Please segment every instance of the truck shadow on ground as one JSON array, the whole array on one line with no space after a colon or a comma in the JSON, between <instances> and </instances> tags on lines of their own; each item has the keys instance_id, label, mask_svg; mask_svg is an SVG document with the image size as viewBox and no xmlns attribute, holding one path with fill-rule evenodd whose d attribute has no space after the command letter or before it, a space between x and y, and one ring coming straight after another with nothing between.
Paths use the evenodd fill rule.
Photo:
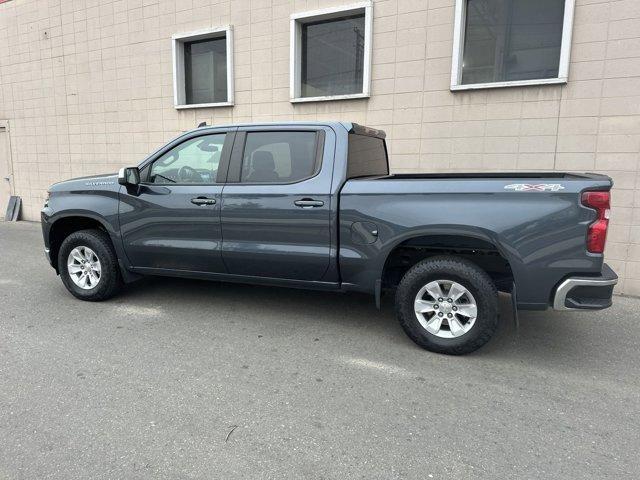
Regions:
<instances>
[{"instance_id":1,"label":"truck shadow on ground","mask_svg":"<svg viewBox=\"0 0 640 480\"><path fill-rule=\"evenodd\" d=\"M377 309L372 296L354 293L339 293L172 278L150 277L128 285L113 302L163 308L167 315L186 321L196 312L230 310L240 317L248 320L259 314L262 324L278 326L277 331L281 332L288 327L299 328L301 323L320 324L325 332L334 329L336 334L361 335L382 337L396 348L414 349L416 353L422 352L404 333L396 320L392 295L388 294L383 298L381 310ZM599 313L567 313L550 310L538 312L519 312L519 323L514 322L510 296L501 293L499 326L494 338L480 350L463 358L516 358L520 361L551 362L560 360L578 365L586 360L593 361L595 353L611 334L610 329L595 320Z\"/></svg>"}]
</instances>

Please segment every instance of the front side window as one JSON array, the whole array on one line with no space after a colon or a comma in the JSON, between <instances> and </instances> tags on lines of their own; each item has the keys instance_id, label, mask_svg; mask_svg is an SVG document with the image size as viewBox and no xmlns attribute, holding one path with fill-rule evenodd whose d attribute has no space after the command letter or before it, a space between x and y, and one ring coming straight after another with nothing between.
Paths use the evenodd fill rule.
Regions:
<instances>
[{"instance_id":1,"label":"front side window","mask_svg":"<svg viewBox=\"0 0 640 480\"><path fill-rule=\"evenodd\" d=\"M314 101L365 97L369 95L371 63L372 7L368 2L354 7L293 14L291 18L292 37L291 52L291 98L292 102L303 101Z\"/></svg>"},{"instance_id":2,"label":"front side window","mask_svg":"<svg viewBox=\"0 0 640 480\"><path fill-rule=\"evenodd\" d=\"M170 150L152 163L147 182L157 184L210 184L216 182L217 173L226 134L211 134L197 137L184 142Z\"/></svg>"},{"instance_id":3,"label":"front side window","mask_svg":"<svg viewBox=\"0 0 640 480\"><path fill-rule=\"evenodd\" d=\"M569 42L570 32L563 31L565 15L565 0L458 0L456 23L456 33L459 43L459 51L454 51L454 70L452 76L452 88L473 85L497 86L513 83L550 83L554 81L566 81L569 57L563 58L562 51L563 42Z\"/></svg>"},{"instance_id":4,"label":"front side window","mask_svg":"<svg viewBox=\"0 0 640 480\"><path fill-rule=\"evenodd\" d=\"M228 106L233 104L232 37L232 29L226 28L188 34L173 35L174 73L174 99L175 107L179 109L184 108Z\"/></svg>"},{"instance_id":5,"label":"front side window","mask_svg":"<svg viewBox=\"0 0 640 480\"><path fill-rule=\"evenodd\" d=\"M290 183L300 181L313 175L316 169L316 131L300 132L282 131L284 132L251 132L247 133L242 163L241 176L240 180L244 183Z\"/></svg>"}]
</instances>

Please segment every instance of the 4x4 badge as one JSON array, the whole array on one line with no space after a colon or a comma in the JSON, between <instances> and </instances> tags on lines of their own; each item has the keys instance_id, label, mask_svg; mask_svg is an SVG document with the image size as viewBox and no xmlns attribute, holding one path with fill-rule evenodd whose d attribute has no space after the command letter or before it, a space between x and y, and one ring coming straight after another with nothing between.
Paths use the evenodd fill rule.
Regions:
<instances>
[{"instance_id":1,"label":"4x4 badge","mask_svg":"<svg viewBox=\"0 0 640 480\"><path fill-rule=\"evenodd\" d=\"M566 187L560 184L511 184L504 187L504 189L516 191L520 192L525 191L557 191L562 190Z\"/></svg>"}]
</instances>

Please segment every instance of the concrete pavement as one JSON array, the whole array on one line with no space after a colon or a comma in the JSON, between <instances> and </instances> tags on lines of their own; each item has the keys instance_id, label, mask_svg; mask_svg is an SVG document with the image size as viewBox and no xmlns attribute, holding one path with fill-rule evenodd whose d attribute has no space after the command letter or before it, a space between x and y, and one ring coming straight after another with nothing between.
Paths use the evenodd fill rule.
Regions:
<instances>
[{"instance_id":1,"label":"concrete pavement","mask_svg":"<svg viewBox=\"0 0 640 480\"><path fill-rule=\"evenodd\" d=\"M80 302L69 295L44 258L38 224L0 224L0 479L199 479L294 478L319 479L616 478L640 479L640 346L639 299L616 297L613 309L595 313L523 312L518 331L511 320L508 298L503 298L501 325L497 337L479 352L463 357L449 357L422 351L405 336L394 317L390 300L378 312L371 297L161 278L146 279L127 288L120 296L103 303Z\"/></svg>"}]
</instances>

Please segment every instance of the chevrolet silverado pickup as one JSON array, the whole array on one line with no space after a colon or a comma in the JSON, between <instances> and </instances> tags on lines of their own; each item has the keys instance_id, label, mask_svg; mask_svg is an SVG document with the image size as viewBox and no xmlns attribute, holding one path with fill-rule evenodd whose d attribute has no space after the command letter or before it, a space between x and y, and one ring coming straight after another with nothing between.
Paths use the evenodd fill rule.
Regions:
<instances>
[{"instance_id":1,"label":"chevrolet silverado pickup","mask_svg":"<svg viewBox=\"0 0 640 480\"><path fill-rule=\"evenodd\" d=\"M293 122L289 123L203 126L181 135L148 156L136 167L122 168L119 173L67 180L52 186L40 217L47 258L71 294L82 300L97 301L112 297L122 285L146 275L163 275L335 291L355 291L373 294L379 307L381 295L393 292L398 320L410 339L425 349L446 354L463 354L476 350L489 340L498 326L498 292L510 292L514 309L596 310L610 307L617 276L602 260L609 218L611 179L601 174L529 173L390 174L385 132L346 122Z\"/></svg>"}]
</instances>

